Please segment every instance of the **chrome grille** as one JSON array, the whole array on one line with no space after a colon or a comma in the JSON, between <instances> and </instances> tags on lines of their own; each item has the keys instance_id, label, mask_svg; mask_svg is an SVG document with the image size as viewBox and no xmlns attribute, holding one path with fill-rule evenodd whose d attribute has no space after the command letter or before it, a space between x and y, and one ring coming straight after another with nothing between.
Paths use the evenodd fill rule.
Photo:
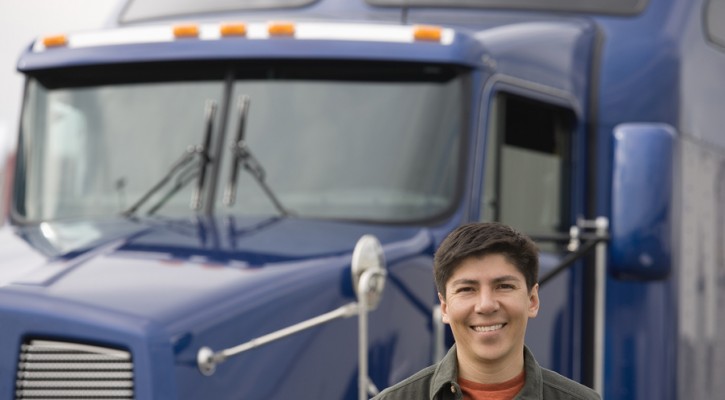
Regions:
<instances>
[{"instance_id":1,"label":"chrome grille","mask_svg":"<svg viewBox=\"0 0 725 400\"><path fill-rule=\"evenodd\" d=\"M72 343L38 340L34 340L23 345L20 352L16 385L16 400L26 399L41 400L69 400L73 399L126 400L134 398L133 375L133 366L130 353L125 351L107 348Z\"/></svg>"}]
</instances>

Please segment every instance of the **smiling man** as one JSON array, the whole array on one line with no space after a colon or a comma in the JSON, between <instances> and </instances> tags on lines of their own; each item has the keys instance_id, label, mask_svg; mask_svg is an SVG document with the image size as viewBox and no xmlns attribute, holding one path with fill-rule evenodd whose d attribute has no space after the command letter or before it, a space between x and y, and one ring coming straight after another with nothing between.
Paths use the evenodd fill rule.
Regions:
<instances>
[{"instance_id":1,"label":"smiling man","mask_svg":"<svg viewBox=\"0 0 725 400\"><path fill-rule=\"evenodd\" d=\"M429 367L379 394L374 400L415 400L484 399L505 400L514 399L581 400L599 399L599 395L591 389L540 366L524 343L528 319L536 316L539 310L538 281L538 249L531 239L508 226L498 223L474 223L459 227L444 240L435 255L434 275L441 306L443 322L450 325L456 343L440 363Z\"/></svg>"}]
</instances>

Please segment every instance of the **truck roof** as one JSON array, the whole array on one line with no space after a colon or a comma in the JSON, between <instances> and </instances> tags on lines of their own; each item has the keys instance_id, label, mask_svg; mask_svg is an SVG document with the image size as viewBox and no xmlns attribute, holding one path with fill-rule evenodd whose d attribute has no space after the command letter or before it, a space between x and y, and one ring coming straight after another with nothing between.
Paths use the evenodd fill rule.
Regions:
<instances>
[{"instance_id":1,"label":"truck roof","mask_svg":"<svg viewBox=\"0 0 725 400\"><path fill-rule=\"evenodd\" d=\"M483 46L469 34L451 29L434 26L417 26L393 24L312 22L258 22L254 23L221 23L145 25L50 36L38 40L20 57L17 70L24 72L54 68L90 65L147 62L251 59L320 59L449 63L474 67L479 65L485 52Z\"/></svg>"}]
</instances>

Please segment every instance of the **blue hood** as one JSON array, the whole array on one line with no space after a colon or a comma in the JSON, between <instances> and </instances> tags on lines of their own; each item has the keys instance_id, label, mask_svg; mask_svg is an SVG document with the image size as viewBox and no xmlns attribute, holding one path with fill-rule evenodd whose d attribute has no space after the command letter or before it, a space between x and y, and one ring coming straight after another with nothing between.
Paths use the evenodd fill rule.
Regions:
<instances>
[{"instance_id":1,"label":"blue hood","mask_svg":"<svg viewBox=\"0 0 725 400\"><path fill-rule=\"evenodd\" d=\"M174 220L119 220L76 223L45 223L30 227L3 228L0 238L4 244L0 251L0 290L20 291L57 301L66 301L107 312L118 313L166 325L176 323L190 313L244 293L244 297L290 285L315 276L338 280L335 290L353 300L347 267L356 241L364 234L373 234L382 242L388 261L433 249L432 241L426 230L418 228L295 219L228 219Z\"/></svg>"}]
</instances>

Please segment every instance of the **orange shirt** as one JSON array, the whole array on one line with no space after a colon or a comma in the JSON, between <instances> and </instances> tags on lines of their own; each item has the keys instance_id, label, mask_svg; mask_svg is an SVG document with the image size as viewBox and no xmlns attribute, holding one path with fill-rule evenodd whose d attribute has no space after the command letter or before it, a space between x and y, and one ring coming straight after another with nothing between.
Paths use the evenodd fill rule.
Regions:
<instances>
[{"instance_id":1,"label":"orange shirt","mask_svg":"<svg viewBox=\"0 0 725 400\"><path fill-rule=\"evenodd\" d=\"M525 382L525 371L522 371L519 375L505 382L493 384L483 384L466 380L458 377L458 382L463 393L464 400L510 400L514 398L523 387Z\"/></svg>"}]
</instances>

